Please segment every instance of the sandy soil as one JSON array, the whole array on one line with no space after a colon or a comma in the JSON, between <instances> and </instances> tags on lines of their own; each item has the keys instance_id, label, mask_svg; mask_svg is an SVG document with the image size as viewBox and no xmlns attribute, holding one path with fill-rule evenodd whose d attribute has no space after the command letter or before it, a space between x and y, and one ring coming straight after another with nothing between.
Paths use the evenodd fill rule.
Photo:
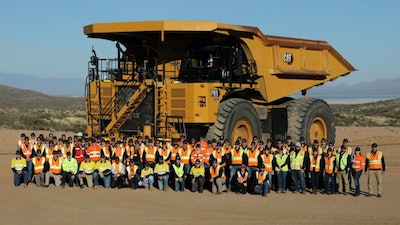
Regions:
<instances>
[{"instance_id":1,"label":"sandy soil","mask_svg":"<svg viewBox=\"0 0 400 225\"><path fill-rule=\"evenodd\" d=\"M355 197L339 195L331 196L306 194L302 195L290 193L284 194L272 193L265 198L249 194L241 195L229 193L217 196L207 192L202 194L186 192L182 193L169 192L122 189L100 189L94 190L88 189L70 188L60 189L53 186L46 188L38 188L31 184L28 188L18 187L13 187L10 164L20 132L30 133L30 131L21 131L0 129L0 172L0 187L2 199L0 203L1 210L0 214L1 224L69 224L73 223L86 224L191 224L325 224L400 224L400 215L398 211L400 176L400 142L399 138L400 128L386 127L373 128L369 127L337 127L337 140L338 144L344 138L349 138L351 146L360 146L364 155L369 149L371 142L378 142L380 150L384 152L387 163L387 170L383 179L384 189L382 198ZM367 176L363 175L361 179L361 191L366 191Z\"/></svg>"}]
</instances>

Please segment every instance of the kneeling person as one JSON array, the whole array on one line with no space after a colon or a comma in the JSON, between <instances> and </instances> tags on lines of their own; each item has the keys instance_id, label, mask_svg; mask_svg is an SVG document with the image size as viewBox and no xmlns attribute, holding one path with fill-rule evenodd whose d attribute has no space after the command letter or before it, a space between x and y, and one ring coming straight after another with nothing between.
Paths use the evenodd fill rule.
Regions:
<instances>
[{"instance_id":1,"label":"kneeling person","mask_svg":"<svg viewBox=\"0 0 400 225\"><path fill-rule=\"evenodd\" d=\"M79 175L80 187L83 188L84 188L84 180L85 178L88 187L91 188L93 187L93 175L95 168L96 170L96 165L94 161L91 160L89 155L85 155L85 159L81 164L79 170Z\"/></svg>"}]
</instances>

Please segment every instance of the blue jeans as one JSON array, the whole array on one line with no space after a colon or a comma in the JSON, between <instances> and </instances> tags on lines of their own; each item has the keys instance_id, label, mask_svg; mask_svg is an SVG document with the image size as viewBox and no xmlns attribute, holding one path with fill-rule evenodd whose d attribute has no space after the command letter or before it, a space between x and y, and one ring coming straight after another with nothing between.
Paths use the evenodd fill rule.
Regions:
<instances>
[{"instance_id":1,"label":"blue jeans","mask_svg":"<svg viewBox=\"0 0 400 225\"><path fill-rule=\"evenodd\" d=\"M299 191L299 186L302 192L306 191L305 190L305 179L304 172L296 170L297 171L292 170L291 172L294 188L294 192Z\"/></svg>"},{"instance_id":2,"label":"blue jeans","mask_svg":"<svg viewBox=\"0 0 400 225\"><path fill-rule=\"evenodd\" d=\"M23 178L23 183L26 184L27 184L29 180L27 174L27 173L24 169L21 174L16 174L18 173L14 172L14 186L19 186L21 183L21 178Z\"/></svg>"},{"instance_id":3,"label":"blue jeans","mask_svg":"<svg viewBox=\"0 0 400 225\"><path fill-rule=\"evenodd\" d=\"M257 195L258 194L266 195L268 191L268 183L266 182L261 185L256 185L254 189L254 191Z\"/></svg>"},{"instance_id":4,"label":"blue jeans","mask_svg":"<svg viewBox=\"0 0 400 225\"><path fill-rule=\"evenodd\" d=\"M335 178L334 174L326 174L325 172L325 180L324 178L325 186L325 194L333 193L337 192L334 190L336 189L336 185Z\"/></svg>"},{"instance_id":5,"label":"blue jeans","mask_svg":"<svg viewBox=\"0 0 400 225\"><path fill-rule=\"evenodd\" d=\"M168 186L169 175L167 174L163 174L165 175L157 176L157 179L159 190L165 190Z\"/></svg>"},{"instance_id":6,"label":"blue jeans","mask_svg":"<svg viewBox=\"0 0 400 225\"><path fill-rule=\"evenodd\" d=\"M174 187L175 191L180 191L178 190L183 191L184 191L185 182L183 178L182 181L176 180L175 178L175 185Z\"/></svg>"},{"instance_id":7,"label":"blue jeans","mask_svg":"<svg viewBox=\"0 0 400 225\"><path fill-rule=\"evenodd\" d=\"M154 177L155 176L152 175L148 176L149 177L143 179L143 183L145 187L147 187L152 188L154 184Z\"/></svg>"},{"instance_id":8,"label":"blue jeans","mask_svg":"<svg viewBox=\"0 0 400 225\"><path fill-rule=\"evenodd\" d=\"M360 193L360 181L359 181L362 174L362 170L360 171L355 171L354 176L354 181L356 189L355 195L359 195Z\"/></svg>"},{"instance_id":9,"label":"blue jeans","mask_svg":"<svg viewBox=\"0 0 400 225\"><path fill-rule=\"evenodd\" d=\"M29 161L27 161L27 169L26 174L28 181L29 182L32 178L33 168L33 164L31 160Z\"/></svg>"},{"instance_id":10,"label":"blue jeans","mask_svg":"<svg viewBox=\"0 0 400 225\"><path fill-rule=\"evenodd\" d=\"M287 171L278 171L277 174L278 186L278 190L276 191L285 191L286 189L286 183Z\"/></svg>"},{"instance_id":11,"label":"blue jeans","mask_svg":"<svg viewBox=\"0 0 400 225\"><path fill-rule=\"evenodd\" d=\"M99 179L98 181L99 177L99 174L96 170L93 174L93 183L95 187L99 185Z\"/></svg>"},{"instance_id":12,"label":"blue jeans","mask_svg":"<svg viewBox=\"0 0 400 225\"><path fill-rule=\"evenodd\" d=\"M65 185L66 180L68 179L69 183L69 187L73 187L74 181L72 178L72 175L76 175L70 172L63 171L62 174L62 183L60 184Z\"/></svg>"},{"instance_id":13,"label":"blue jeans","mask_svg":"<svg viewBox=\"0 0 400 225\"><path fill-rule=\"evenodd\" d=\"M320 173L318 172L311 172L312 188L315 189L319 189L319 181Z\"/></svg>"}]
</instances>

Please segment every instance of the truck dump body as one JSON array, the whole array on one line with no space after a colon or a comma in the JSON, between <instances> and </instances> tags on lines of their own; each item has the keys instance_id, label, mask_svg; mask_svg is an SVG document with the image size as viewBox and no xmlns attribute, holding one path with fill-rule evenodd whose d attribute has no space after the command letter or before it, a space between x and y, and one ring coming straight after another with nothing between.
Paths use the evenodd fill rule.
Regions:
<instances>
[{"instance_id":1,"label":"truck dump body","mask_svg":"<svg viewBox=\"0 0 400 225\"><path fill-rule=\"evenodd\" d=\"M223 24L212 21L144 21L138 22L99 23L85 26L84 33L91 38L98 38L117 42L118 58L105 62L107 68L100 69L103 59L99 59L95 53L91 60L87 85L88 134L117 132L124 128L143 131L147 123L153 127L151 134L157 136L168 136L186 128L193 130L200 130L199 134L214 132L214 136L226 134L232 138L244 133L249 136L260 133L273 133L271 122L272 108L287 108L281 103L296 91L304 93L311 88L346 75L355 70L334 48L324 41L311 40L265 35L256 27ZM241 109L253 111L253 119L242 118L235 124L224 123L231 119L222 117ZM325 122L319 120L315 130L326 130ZM274 122L285 128L286 121ZM236 129L234 137L230 129ZM235 109L234 105L244 105Z\"/></svg>"}]
</instances>

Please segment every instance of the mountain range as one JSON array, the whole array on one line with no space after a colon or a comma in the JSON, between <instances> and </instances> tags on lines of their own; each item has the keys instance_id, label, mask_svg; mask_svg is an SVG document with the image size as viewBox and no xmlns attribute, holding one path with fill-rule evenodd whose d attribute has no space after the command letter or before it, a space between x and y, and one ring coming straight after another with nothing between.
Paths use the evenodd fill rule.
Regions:
<instances>
[{"instance_id":1,"label":"mountain range","mask_svg":"<svg viewBox=\"0 0 400 225\"><path fill-rule=\"evenodd\" d=\"M21 74L1 73L0 71L0 84L16 88L36 91L47 95L58 96L83 96L84 92L85 78L42 78ZM400 77L393 79L381 79L371 82L365 82L352 85L342 84L338 85L332 84L312 88L307 94L320 97L334 97L338 98L345 97L370 97L389 96L400 97L400 93L399 89L400 85Z\"/></svg>"}]
</instances>

